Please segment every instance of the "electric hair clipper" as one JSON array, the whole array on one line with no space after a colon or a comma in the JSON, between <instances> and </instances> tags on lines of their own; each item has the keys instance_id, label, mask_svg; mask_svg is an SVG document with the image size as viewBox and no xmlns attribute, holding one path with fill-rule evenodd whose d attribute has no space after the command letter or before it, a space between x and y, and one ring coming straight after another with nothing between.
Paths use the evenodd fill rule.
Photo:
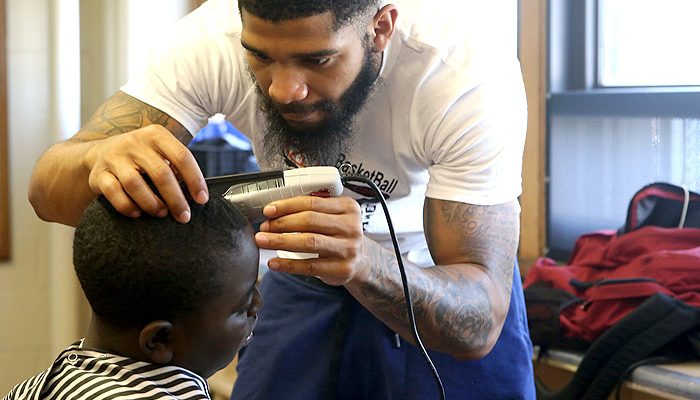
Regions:
<instances>
[{"instance_id":1,"label":"electric hair clipper","mask_svg":"<svg viewBox=\"0 0 700 400\"><path fill-rule=\"evenodd\" d=\"M271 171L212 177L205 179L211 195L221 195L239 208L251 223L262 222L265 218L262 211L265 206L271 202L301 195L311 195L323 197L339 196L343 190L343 185L338 171L335 167L319 166L278 171Z\"/></svg>"}]
</instances>

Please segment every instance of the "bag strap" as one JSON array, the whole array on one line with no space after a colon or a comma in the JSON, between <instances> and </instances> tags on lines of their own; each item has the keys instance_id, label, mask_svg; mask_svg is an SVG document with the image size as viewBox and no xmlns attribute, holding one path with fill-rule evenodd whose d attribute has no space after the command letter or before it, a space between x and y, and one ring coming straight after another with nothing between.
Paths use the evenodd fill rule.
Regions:
<instances>
[{"instance_id":1,"label":"bag strap","mask_svg":"<svg viewBox=\"0 0 700 400\"><path fill-rule=\"evenodd\" d=\"M681 335L700 325L700 310L664 294L657 294L649 299L598 338L586 352L570 382L559 391L551 391L536 377L537 398L541 400L593 400L606 399L629 366L643 359Z\"/></svg>"},{"instance_id":2,"label":"bag strap","mask_svg":"<svg viewBox=\"0 0 700 400\"><path fill-rule=\"evenodd\" d=\"M684 185L682 188L684 192L684 201L681 215L678 228L683 228L685 224L688 210L690 201L690 192L688 188Z\"/></svg>"},{"instance_id":3,"label":"bag strap","mask_svg":"<svg viewBox=\"0 0 700 400\"><path fill-rule=\"evenodd\" d=\"M586 293L582 296L584 304L593 301L633 298L651 297L657 293L661 293L673 296L673 292L653 278L643 277L637 277L633 278L601 279L590 281L583 281L572 279L570 281L571 286L577 290Z\"/></svg>"}]
</instances>

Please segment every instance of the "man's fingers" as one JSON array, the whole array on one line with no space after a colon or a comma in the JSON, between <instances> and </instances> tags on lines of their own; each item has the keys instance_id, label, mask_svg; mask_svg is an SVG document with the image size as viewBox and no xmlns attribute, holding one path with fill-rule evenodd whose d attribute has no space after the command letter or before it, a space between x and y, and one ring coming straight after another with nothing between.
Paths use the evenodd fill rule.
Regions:
<instances>
[{"instance_id":1,"label":"man's fingers","mask_svg":"<svg viewBox=\"0 0 700 400\"><path fill-rule=\"evenodd\" d=\"M260 226L261 231L282 233L283 232L314 232L332 236L343 236L357 238L362 234L360 207L356 201L348 197L328 198L322 198L310 196L301 196L271 203L264 209L264 213L269 219Z\"/></svg>"},{"instance_id":2,"label":"man's fingers","mask_svg":"<svg viewBox=\"0 0 700 400\"><path fill-rule=\"evenodd\" d=\"M329 214L311 211L305 211L300 213L264 221L260 227L260 231L281 233L286 232L314 232L332 236L342 236L344 235L357 236L361 234L361 226L354 227L348 224L348 217L340 215Z\"/></svg>"},{"instance_id":3,"label":"man's fingers","mask_svg":"<svg viewBox=\"0 0 700 400\"><path fill-rule=\"evenodd\" d=\"M293 252L318 253L322 251L324 256L332 253L330 246L331 237L307 233L282 234L258 232L255 236L256 243L261 248L276 250L283 250Z\"/></svg>"},{"instance_id":4,"label":"man's fingers","mask_svg":"<svg viewBox=\"0 0 700 400\"><path fill-rule=\"evenodd\" d=\"M98 191L103 194L108 201L113 205L118 212L124 215L134 217L139 217L141 214L141 209L123 189L121 184L117 178L108 173L103 173L99 180L102 181L95 185L99 185Z\"/></svg>"},{"instance_id":5,"label":"man's fingers","mask_svg":"<svg viewBox=\"0 0 700 400\"><path fill-rule=\"evenodd\" d=\"M313 253L317 253L321 257L334 257L347 259L355 257L359 252L359 242L346 240L319 234L311 233L277 234L278 233L258 232L255 236L256 244L261 248L275 250L283 250L292 252Z\"/></svg>"},{"instance_id":6,"label":"man's fingers","mask_svg":"<svg viewBox=\"0 0 700 400\"><path fill-rule=\"evenodd\" d=\"M298 213L304 211L314 211L327 214L341 214L349 212L360 212L360 208L356 201L348 197L339 197L325 198L314 196L299 196L270 203L263 210L264 215L269 218L278 218L282 216Z\"/></svg>"},{"instance_id":7,"label":"man's fingers","mask_svg":"<svg viewBox=\"0 0 700 400\"><path fill-rule=\"evenodd\" d=\"M190 213L189 205L183 193L179 183L174 173L169 164L165 162L162 158L154 159L150 160L147 165L140 166L148 176L157 190L160 197L176 220L185 223L189 221ZM141 204L136 198L137 203Z\"/></svg>"},{"instance_id":8,"label":"man's fingers","mask_svg":"<svg viewBox=\"0 0 700 400\"><path fill-rule=\"evenodd\" d=\"M337 259L319 258L296 259L280 258L273 258L268 261L268 266L271 270L281 272L318 277L326 283L330 285L340 286L350 280L352 276L352 271L346 264Z\"/></svg>"},{"instance_id":9,"label":"man's fingers","mask_svg":"<svg viewBox=\"0 0 700 400\"><path fill-rule=\"evenodd\" d=\"M189 149L178 141L168 141L159 144L159 149L163 157L168 161L170 169L174 174L179 175L187 188L191 196L197 203L202 204L206 203L209 198L208 189L203 175L193 155Z\"/></svg>"},{"instance_id":10,"label":"man's fingers","mask_svg":"<svg viewBox=\"0 0 700 400\"><path fill-rule=\"evenodd\" d=\"M147 183L144 177L141 173L141 169L133 165L129 168L122 168L118 169L119 173L116 177L126 193L136 204L139 207L148 214L161 217L167 215L167 210L166 206Z\"/></svg>"}]
</instances>

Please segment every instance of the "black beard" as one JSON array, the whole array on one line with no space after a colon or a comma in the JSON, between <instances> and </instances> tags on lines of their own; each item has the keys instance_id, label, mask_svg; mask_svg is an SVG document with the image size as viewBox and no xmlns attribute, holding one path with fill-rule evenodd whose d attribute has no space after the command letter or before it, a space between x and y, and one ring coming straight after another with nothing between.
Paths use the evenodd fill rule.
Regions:
<instances>
[{"instance_id":1,"label":"black beard","mask_svg":"<svg viewBox=\"0 0 700 400\"><path fill-rule=\"evenodd\" d=\"M260 108L266 116L267 128L263 144L264 153L269 161L277 160L281 155L285 160L290 152L302 157L304 166L323 165L334 165L337 158L342 152L347 152L354 142L354 118L362 109L373 90L377 81L381 62L379 58L374 55L366 44L362 68L353 82L341 97L337 103L325 100L309 105L294 104L279 106L260 90L260 87L256 84L260 100ZM317 126L301 129L296 129L288 124L281 115L280 108L288 112L297 112L322 111L329 117Z\"/></svg>"}]
</instances>

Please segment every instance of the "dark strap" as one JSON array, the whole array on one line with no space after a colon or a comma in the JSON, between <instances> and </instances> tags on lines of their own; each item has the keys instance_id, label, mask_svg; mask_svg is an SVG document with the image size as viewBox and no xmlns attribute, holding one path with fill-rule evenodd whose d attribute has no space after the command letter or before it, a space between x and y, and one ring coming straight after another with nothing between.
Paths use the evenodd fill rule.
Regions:
<instances>
[{"instance_id":1,"label":"dark strap","mask_svg":"<svg viewBox=\"0 0 700 400\"><path fill-rule=\"evenodd\" d=\"M657 294L649 299L598 338L586 352L571 381L559 391L552 391L545 387L542 382L536 378L537 398L543 400L589 400L606 399L620 379L624 379L624 373L629 366L649 356L675 339L697 327L700 326L700 310L663 294Z\"/></svg>"},{"instance_id":2,"label":"dark strap","mask_svg":"<svg viewBox=\"0 0 700 400\"><path fill-rule=\"evenodd\" d=\"M335 400L339 398L338 393L340 374L340 364L351 317L352 309L356 299L348 295L343 299L340 311L336 320L332 342L328 372L326 380L325 400Z\"/></svg>"}]
</instances>

